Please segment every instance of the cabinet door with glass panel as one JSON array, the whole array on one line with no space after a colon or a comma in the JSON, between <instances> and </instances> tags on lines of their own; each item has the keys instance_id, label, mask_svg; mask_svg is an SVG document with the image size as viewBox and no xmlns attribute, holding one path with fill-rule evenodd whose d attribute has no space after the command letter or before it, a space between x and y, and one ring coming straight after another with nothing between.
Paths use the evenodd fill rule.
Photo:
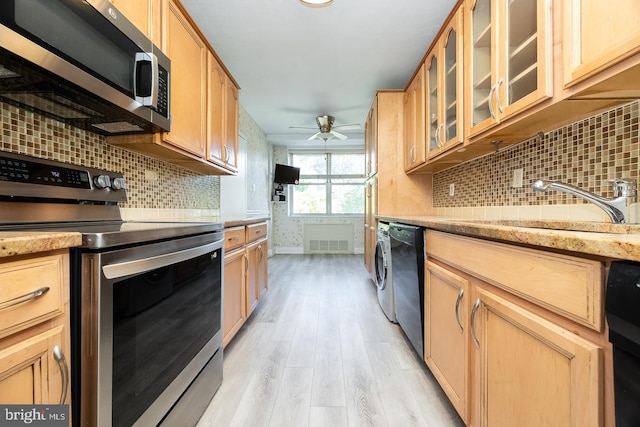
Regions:
<instances>
[{"instance_id":1,"label":"cabinet door with glass panel","mask_svg":"<svg viewBox=\"0 0 640 427\"><path fill-rule=\"evenodd\" d=\"M467 4L465 19L466 36L465 41L467 55L465 64L467 80L466 124L468 136L472 137L492 127L512 115L536 104L552 95L552 39L551 32L552 28L550 0L470 0Z\"/></svg>"},{"instance_id":2,"label":"cabinet door with glass panel","mask_svg":"<svg viewBox=\"0 0 640 427\"><path fill-rule=\"evenodd\" d=\"M427 59L427 104L426 108L427 120L427 139L428 157L432 158L453 147L463 142L462 109L463 69L462 65L463 53L463 15L461 7L452 17L446 25L443 34Z\"/></svg>"},{"instance_id":3,"label":"cabinet door with glass panel","mask_svg":"<svg viewBox=\"0 0 640 427\"><path fill-rule=\"evenodd\" d=\"M365 181L365 170L364 153L361 149L359 152L309 152L305 151L291 152L289 157L290 165L300 168L300 174L299 185L289 185L290 204L289 213L293 215L363 215L365 202L363 188Z\"/></svg>"}]
</instances>

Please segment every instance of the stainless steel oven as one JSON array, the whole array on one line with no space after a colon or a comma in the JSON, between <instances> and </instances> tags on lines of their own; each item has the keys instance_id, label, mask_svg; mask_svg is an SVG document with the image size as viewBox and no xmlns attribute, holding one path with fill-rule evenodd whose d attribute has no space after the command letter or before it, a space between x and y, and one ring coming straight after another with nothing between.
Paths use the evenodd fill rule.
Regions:
<instances>
[{"instance_id":1,"label":"stainless steel oven","mask_svg":"<svg viewBox=\"0 0 640 427\"><path fill-rule=\"evenodd\" d=\"M221 306L223 255L223 237L221 232L98 252L76 249L77 263L81 268L80 286L73 290L75 305L81 309L76 315L79 320L79 342L81 418L84 426L157 426L204 367L219 352L212 364L220 365L222 361L222 311ZM93 395L96 399L84 399Z\"/></svg>"},{"instance_id":2,"label":"stainless steel oven","mask_svg":"<svg viewBox=\"0 0 640 427\"><path fill-rule=\"evenodd\" d=\"M18 229L76 231L82 234L82 246L71 249L71 366L72 418L75 426L109 426L194 425L221 384L222 378L222 288L224 273L223 225L215 222L195 223L123 222L116 202L126 200L124 178L121 174L0 152L0 230Z\"/></svg>"}]
</instances>

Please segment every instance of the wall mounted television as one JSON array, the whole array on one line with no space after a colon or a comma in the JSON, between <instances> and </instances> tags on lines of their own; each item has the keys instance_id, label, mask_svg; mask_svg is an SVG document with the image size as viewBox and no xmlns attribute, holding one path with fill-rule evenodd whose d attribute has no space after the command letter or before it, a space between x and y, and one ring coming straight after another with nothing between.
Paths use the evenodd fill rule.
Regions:
<instances>
[{"instance_id":1,"label":"wall mounted television","mask_svg":"<svg viewBox=\"0 0 640 427\"><path fill-rule=\"evenodd\" d=\"M299 180L300 168L287 165L279 164L275 164L274 183L285 184L299 184Z\"/></svg>"}]
</instances>

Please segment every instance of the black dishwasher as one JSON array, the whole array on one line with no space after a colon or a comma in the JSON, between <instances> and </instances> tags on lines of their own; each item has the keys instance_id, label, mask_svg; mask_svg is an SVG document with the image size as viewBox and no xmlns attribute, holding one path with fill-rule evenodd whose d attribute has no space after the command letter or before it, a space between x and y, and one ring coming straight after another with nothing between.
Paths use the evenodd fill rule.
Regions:
<instances>
[{"instance_id":1,"label":"black dishwasher","mask_svg":"<svg viewBox=\"0 0 640 427\"><path fill-rule=\"evenodd\" d=\"M613 346L614 384L616 427L640 426L640 263L628 262L611 262L607 283L605 311L609 327L609 340Z\"/></svg>"},{"instance_id":2,"label":"black dishwasher","mask_svg":"<svg viewBox=\"0 0 640 427\"><path fill-rule=\"evenodd\" d=\"M424 305L423 301L424 293L424 228L404 224L390 223L389 230L392 265L392 278L394 289L396 320L415 349L422 359L424 359L424 346L423 342L424 324Z\"/></svg>"}]
</instances>

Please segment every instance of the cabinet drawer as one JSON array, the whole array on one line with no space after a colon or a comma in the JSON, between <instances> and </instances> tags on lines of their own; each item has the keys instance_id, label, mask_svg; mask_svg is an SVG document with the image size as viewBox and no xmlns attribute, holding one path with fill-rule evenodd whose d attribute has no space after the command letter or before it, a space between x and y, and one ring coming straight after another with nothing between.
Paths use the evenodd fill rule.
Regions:
<instances>
[{"instance_id":1,"label":"cabinet drawer","mask_svg":"<svg viewBox=\"0 0 640 427\"><path fill-rule=\"evenodd\" d=\"M604 268L601 262L576 257L481 240L431 230L427 230L425 244L428 257L433 257L474 276L601 333L603 326L603 290Z\"/></svg>"},{"instance_id":2,"label":"cabinet drawer","mask_svg":"<svg viewBox=\"0 0 640 427\"><path fill-rule=\"evenodd\" d=\"M251 242L263 238L267 237L267 223L265 222L249 225L246 228L246 242Z\"/></svg>"},{"instance_id":3,"label":"cabinet drawer","mask_svg":"<svg viewBox=\"0 0 640 427\"><path fill-rule=\"evenodd\" d=\"M68 260L66 255L58 254L55 255L24 259L0 263L0 337L6 336L61 314L64 312L64 295L63 284L67 283L68 269Z\"/></svg>"},{"instance_id":4,"label":"cabinet drawer","mask_svg":"<svg viewBox=\"0 0 640 427\"><path fill-rule=\"evenodd\" d=\"M242 246L246 243L245 236L245 228L246 227L242 226L225 229L225 252Z\"/></svg>"}]
</instances>

